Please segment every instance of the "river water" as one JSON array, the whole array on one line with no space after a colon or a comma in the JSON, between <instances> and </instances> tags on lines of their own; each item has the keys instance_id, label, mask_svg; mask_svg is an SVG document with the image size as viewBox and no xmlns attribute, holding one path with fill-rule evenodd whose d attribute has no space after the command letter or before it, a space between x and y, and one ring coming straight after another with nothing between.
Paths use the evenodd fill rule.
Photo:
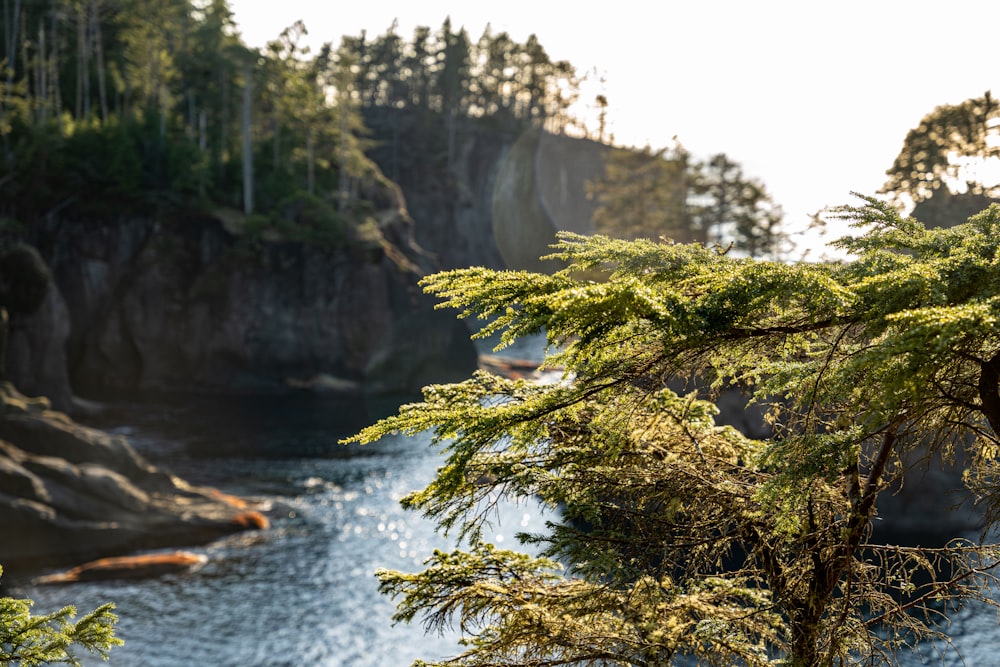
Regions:
<instances>
[{"instance_id":1,"label":"river water","mask_svg":"<svg viewBox=\"0 0 1000 667\"><path fill-rule=\"evenodd\" d=\"M245 397L126 406L102 426L127 435L143 454L191 481L270 502L272 527L265 532L241 534L192 551L208 555L208 563L196 572L148 580L81 583L55 587L15 586L12 594L36 599L35 612L51 611L70 603L86 611L105 601L115 601L120 619L118 635L127 643L112 652L109 664L92 657L83 664L119 667L404 667L417 658L434 659L457 654L456 635L427 635L419 625L392 625L393 601L379 594L373 573L379 566L415 572L434 548L450 548L454 543L435 532L433 524L399 507L400 497L429 483L441 459L425 437L393 437L365 447L337 445L337 439L394 410L395 403L306 395L282 398ZM1000 636L996 612L972 606L954 615L951 631L969 666L1000 665ZM512 546L515 532L541 529L546 518L535 506L505 506L492 539L502 546ZM927 649L922 656L905 656L902 665L963 664L953 651L941 656Z\"/></svg>"},{"instance_id":2,"label":"river water","mask_svg":"<svg viewBox=\"0 0 1000 667\"><path fill-rule=\"evenodd\" d=\"M123 667L215 667L404 666L419 658L437 658L456 654L456 635L426 635L421 626L391 625L394 601L378 593L374 572L379 566L415 572L435 548L450 548L455 543L436 533L432 523L399 507L400 497L429 483L441 459L425 438L394 437L366 447L338 445L337 439L352 433L395 405L316 396L281 398L202 399L197 403L136 407L119 411L122 424L105 423L109 430L127 434L142 453L192 482L271 502L272 528L261 533L244 533L192 551L207 555L210 561L195 573L138 581L89 582L55 587L18 586L12 594L34 598L36 612L50 611L70 603L86 611L108 600L116 603L123 646L113 650L109 664L95 658L84 664ZM492 539L505 547L514 544L514 532L539 528L545 522L535 506L505 506Z\"/></svg>"}]
</instances>

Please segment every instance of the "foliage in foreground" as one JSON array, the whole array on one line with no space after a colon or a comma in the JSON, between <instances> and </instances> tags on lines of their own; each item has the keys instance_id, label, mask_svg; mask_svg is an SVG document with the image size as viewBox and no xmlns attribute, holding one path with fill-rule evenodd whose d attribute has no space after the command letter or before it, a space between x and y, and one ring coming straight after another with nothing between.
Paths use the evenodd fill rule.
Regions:
<instances>
[{"instance_id":1,"label":"foliage in foreground","mask_svg":"<svg viewBox=\"0 0 1000 667\"><path fill-rule=\"evenodd\" d=\"M110 649L124 642L114 636L114 626L118 619L112 612L114 605L110 603L102 605L75 622L76 610L73 606L67 606L51 614L31 615L32 600L0 597L0 666L16 665L20 667L28 667L50 664L67 664L77 666L81 664L73 649L75 645L107 659Z\"/></svg>"},{"instance_id":2,"label":"foliage in foreground","mask_svg":"<svg viewBox=\"0 0 1000 667\"><path fill-rule=\"evenodd\" d=\"M837 243L857 258L844 264L784 264L735 258L705 246L562 235L553 255L568 267L551 276L470 268L426 278L424 287L463 314L488 321L480 336L502 333L503 346L524 335L545 332L550 343L548 365L566 369L562 383L534 384L479 373L463 383L426 387L423 400L353 436L366 443L396 432L430 432L448 456L431 485L403 500L464 540L469 549L434 553L421 573L379 571L382 591L400 598L397 621L423 620L428 629L461 628L465 651L448 665L670 665L694 657L703 665L890 665L921 641L946 642L946 619L953 606L975 600L987 603L1000 548L959 540L932 549L871 541L879 495L919 460L962 453L969 485L984 503L988 523L996 523L999 494L995 489L1000 426L1000 207L994 206L955 228L928 230L872 198L843 211L859 232ZM480 539L494 502L499 498L537 500L556 510L544 533L519 536L540 558L493 547ZM767 409L774 436L758 442L714 423L715 405L673 388L740 388Z\"/></svg>"}]
</instances>

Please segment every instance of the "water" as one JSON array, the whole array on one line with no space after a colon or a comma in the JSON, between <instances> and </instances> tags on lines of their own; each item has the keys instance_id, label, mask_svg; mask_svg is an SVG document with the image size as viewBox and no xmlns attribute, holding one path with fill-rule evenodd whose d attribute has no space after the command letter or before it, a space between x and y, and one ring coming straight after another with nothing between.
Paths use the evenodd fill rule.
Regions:
<instances>
[{"instance_id":1,"label":"water","mask_svg":"<svg viewBox=\"0 0 1000 667\"><path fill-rule=\"evenodd\" d=\"M38 614L73 603L82 611L113 600L120 618L118 634L126 643L112 652L109 664L94 657L84 664L120 667L266 667L405 666L418 658L436 659L457 653L456 634L426 635L420 625L391 625L395 602L378 593L374 572L379 566L415 572L435 548L452 548L453 542L436 533L432 523L399 507L400 497L429 483L442 459L426 438L391 438L366 447L336 445L337 438L352 433L379 415L386 406L318 397L221 399L192 405L173 404L149 413L126 411L117 417L128 421L109 429L129 434L138 450L191 481L272 503L272 528L261 533L244 533L192 551L207 555L210 561L197 572L148 580L81 583L56 587L17 586L12 594L34 598ZM535 506L507 506L492 538L504 546L512 545L514 532L537 529L545 522Z\"/></svg>"},{"instance_id":2,"label":"water","mask_svg":"<svg viewBox=\"0 0 1000 667\"><path fill-rule=\"evenodd\" d=\"M16 586L5 594L34 598L38 614L74 603L81 611L114 600L120 619L118 635L127 643L113 651L108 664L96 658L84 659L87 667L109 664L113 667L403 667L418 659L437 659L457 654L456 633L426 635L420 625L392 625L395 602L379 594L373 573L379 566L415 572L435 548L452 548L452 541L436 533L433 524L399 507L400 497L429 483L442 459L425 438L394 437L366 447L336 445L337 440L395 409L396 404L300 395L281 399L252 397L130 407L108 419L103 427L129 435L140 452L191 481L271 503L272 528L264 532L240 534L192 551L207 555L210 561L197 572L141 581L90 582L57 587ZM1000 628L995 610L970 605L952 616L950 632L965 661L953 650L900 656L903 667L922 665L1000 665ZM535 506L506 506L492 539L503 546L512 546L515 532L540 530L546 518Z\"/></svg>"}]
</instances>

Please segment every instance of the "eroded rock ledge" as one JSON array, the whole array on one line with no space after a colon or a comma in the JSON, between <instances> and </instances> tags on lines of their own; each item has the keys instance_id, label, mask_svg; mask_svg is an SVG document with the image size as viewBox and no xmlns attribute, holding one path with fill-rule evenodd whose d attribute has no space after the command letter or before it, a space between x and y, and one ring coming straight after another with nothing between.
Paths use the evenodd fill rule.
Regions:
<instances>
[{"instance_id":1,"label":"eroded rock ledge","mask_svg":"<svg viewBox=\"0 0 1000 667\"><path fill-rule=\"evenodd\" d=\"M7 570L73 563L140 550L206 543L224 535L243 530L265 528L268 524L259 507L209 488L196 487L152 465L133 449L126 438L77 424L64 414L51 410L47 398L26 398L8 383L0 384L0 536L0 561Z\"/></svg>"}]
</instances>

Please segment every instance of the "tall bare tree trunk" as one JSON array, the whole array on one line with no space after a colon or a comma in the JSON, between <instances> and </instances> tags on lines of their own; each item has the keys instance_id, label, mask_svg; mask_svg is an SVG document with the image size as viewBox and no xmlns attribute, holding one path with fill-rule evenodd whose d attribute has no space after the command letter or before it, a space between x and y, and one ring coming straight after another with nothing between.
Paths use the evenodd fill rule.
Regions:
<instances>
[{"instance_id":1,"label":"tall bare tree trunk","mask_svg":"<svg viewBox=\"0 0 1000 667\"><path fill-rule=\"evenodd\" d=\"M307 192L311 195L315 194L315 151L314 130L310 127L307 132Z\"/></svg>"},{"instance_id":2,"label":"tall bare tree trunk","mask_svg":"<svg viewBox=\"0 0 1000 667\"><path fill-rule=\"evenodd\" d=\"M202 162L203 168L199 170L199 195L205 195L206 187L206 182L210 175L205 165L205 154L207 151L207 114L205 109L201 109L198 114L198 144Z\"/></svg>"},{"instance_id":3,"label":"tall bare tree trunk","mask_svg":"<svg viewBox=\"0 0 1000 667\"><path fill-rule=\"evenodd\" d=\"M4 27L3 34L5 42L4 54L6 69L4 78L5 84L0 87L0 104L5 104L7 92L13 84L14 68L14 57L16 53L16 18L20 8L20 0L15 0L12 16L9 0L3 0L3 13ZM9 136L4 132L3 137L3 152L4 164L9 163L12 157L9 142Z\"/></svg>"},{"instance_id":4,"label":"tall bare tree trunk","mask_svg":"<svg viewBox=\"0 0 1000 667\"><path fill-rule=\"evenodd\" d=\"M37 85L37 81L32 80L35 73L33 69L28 39L23 39L21 43L23 76L25 83L25 99L27 106L27 112L29 117L33 117L36 112L35 103L33 99L33 95L32 84ZM27 29L25 17L21 17L19 32L27 37Z\"/></svg>"},{"instance_id":5,"label":"tall bare tree trunk","mask_svg":"<svg viewBox=\"0 0 1000 667\"><path fill-rule=\"evenodd\" d=\"M56 118L60 131L63 129L63 122L62 105L59 72L60 57L59 46L59 13L57 8L53 8L52 14L51 33L52 46L50 64L51 68L50 73L50 78L52 90L52 108Z\"/></svg>"},{"instance_id":6,"label":"tall bare tree trunk","mask_svg":"<svg viewBox=\"0 0 1000 667\"><path fill-rule=\"evenodd\" d=\"M6 50L5 55L9 70L7 74L7 81L8 85L12 83L13 79L13 72L17 50L18 28L20 24L20 14L21 0L14 0L12 12L8 0L4 0L4 19L5 29L4 34Z\"/></svg>"},{"instance_id":7,"label":"tall bare tree trunk","mask_svg":"<svg viewBox=\"0 0 1000 667\"><path fill-rule=\"evenodd\" d=\"M252 214L254 209L252 140L251 133L251 116L252 82L253 70L251 65L248 61L244 67L244 81L242 123L243 149L243 195L244 213L248 215Z\"/></svg>"},{"instance_id":8,"label":"tall bare tree trunk","mask_svg":"<svg viewBox=\"0 0 1000 667\"><path fill-rule=\"evenodd\" d=\"M207 114L205 109L201 109L198 113L198 144L200 153L206 153L208 145L207 140Z\"/></svg>"},{"instance_id":9,"label":"tall bare tree trunk","mask_svg":"<svg viewBox=\"0 0 1000 667\"><path fill-rule=\"evenodd\" d=\"M220 91L220 106L218 110L218 142L213 142L212 161L213 171L217 177L221 177L224 160L230 160L233 153L233 137L230 133L231 80L227 80L226 73L226 68L219 68L217 81Z\"/></svg>"},{"instance_id":10,"label":"tall bare tree trunk","mask_svg":"<svg viewBox=\"0 0 1000 667\"><path fill-rule=\"evenodd\" d=\"M48 80L47 82L48 64L46 54L46 43L44 25L44 21L40 21L38 31L38 41L35 67L36 75L36 93L37 103L36 122L40 124L44 123L48 117Z\"/></svg>"},{"instance_id":11,"label":"tall bare tree trunk","mask_svg":"<svg viewBox=\"0 0 1000 667\"><path fill-rule=\"evenodd\" d=\"M76 98L76 118L87 118L90 114L90 76L89 72L90 48L90 31L89 6L82 4L77 6L77 41L78 45Z\"/></svg>"},{"instance_id":12,"label":"tall bare tree trunk","mask_svg":"<svg viewBox=\"0 0 1000 667\"><path fill-rule=\"evenodd\" d=\"M92 29L92 35L96 60L98 83L98 91L102 123L108 120L108 111L105 68L102 36L99 17L99 8L100 0L92 0L92 9L91 13Z\"/></svg>"},{"instance_id":13,"label":"tall bare tree trunk","mask_svg":"<svg viewBox=\"0 0 1000 667\"><path fill-rule=\"evenodd\" d=\"M348 131L348 112L347 105L349 104L345 94L338 109L340 117L339 155L338 212L342 213L347 209L348 195L347 157Z\"/></svg>"}]
</instances>

